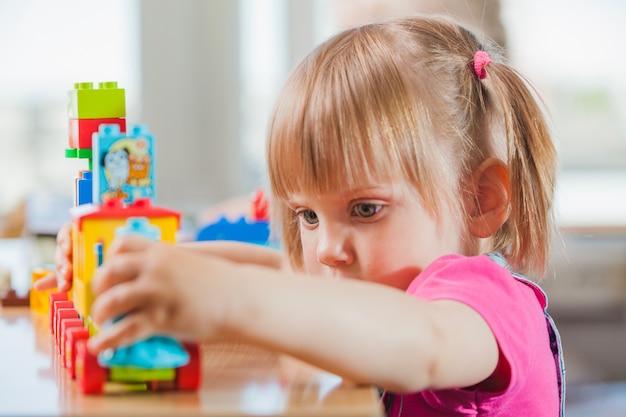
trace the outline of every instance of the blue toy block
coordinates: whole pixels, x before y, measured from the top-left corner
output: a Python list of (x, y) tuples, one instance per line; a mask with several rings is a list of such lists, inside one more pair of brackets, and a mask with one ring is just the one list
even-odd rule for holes
[(128, 217), (125, 226), (116, 228), (115, 233), (116, 237), (120, 237), (130, 235), (139, 235), (153, 241), (159, 241), (161, 237), (161, 232), (158, 227), (150, 224), (148, 218), (144, 217)]
[(92, 203), (92, 191), (93, 187), (92, 172), (90, 171), (80, 171), (80, 177), (76, 179), (75, 184), (75, 193), (74, 204), (75, 206)]
[(197, 238), (198, 241), (223, 240), (237, 241), (263, 245), (268, 245), (270, 234), (269, 223), (265, 221), (248, 222), (246, 218), (242, 217), (237, 222), (232, 222), (223, 217), (216, 222), (206, 226), (198, 231)]

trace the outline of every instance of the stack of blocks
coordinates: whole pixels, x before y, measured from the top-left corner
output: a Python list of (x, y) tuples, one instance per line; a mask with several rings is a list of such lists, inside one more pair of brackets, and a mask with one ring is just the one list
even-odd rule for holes
[[(66, 157), (73, 158), (83, 158), (89, 160), (89, 170), (92, 170), (92, 140), (94, 133), (97, 133), (100, 125), (105, 124), (117, 125), (122, 132), (126, 132), (126, 117), (125, 90), (118, 88), (117, 82), (103, 82), (98, 84), (98, 89), (94, 88), (92, 82), (84, 82), (74, 84), (74, 89), (68, 92), (68, 111), (69, 147), (66, 151)], [(91, 186), (92, 176), (90, 171), (82, 171), (76, 181), (75, 206), (91, 202)]]
[(126, 133), (125, 95), (115, 82), (106, 82), (93, 89), (93, 83), (79, 83), (68, 93), (69, 141), (66, 157), (88, 159), (89, 170), (81, 171), (75, 182), (74, 206), (71, 210), (73, 257), (73, 279), (71, 292), (54, 292), (49, 295), (49, 305), (37, 301), (38, 311), (48, 308), (50, 325), (62, 363), (83, 393), (92, 394), (105, 392), (106, 382), (114, 382), (118, 391), (122, 385), (127, 391), (172, 389), (179, 390), (197, 389), (200, 382), (200, 358), (197, 344), (181, 344), (181, 348), (188, 358), (188, 362), (176, 368), (164, 369), (157, 359), (149, 369), (139, 369), (131, 363), (124, 366), (107, 367), (101, 358), (94, 357), (86, 348), (86, 340), (100, 329), (91, 320), (90, 311), (94, 298), (91, 288), (91, 279), (97, 267), (103, 262), (105, 251), (119, 232), (140, 234), (144, 231), (152, 231), (149, 237), (174, 243), (180, 224), (180, 214), (169, 209), (153, 206), (154, 190), (154, 156), (153, 137), (144, 126), (134, 126)]

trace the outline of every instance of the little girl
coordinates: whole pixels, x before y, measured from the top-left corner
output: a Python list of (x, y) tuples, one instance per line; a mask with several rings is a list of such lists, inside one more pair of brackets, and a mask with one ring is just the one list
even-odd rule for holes
[[(484, 416), (557, 416), (563, 413), (563, 367), (558, 334), (545, 312), (546, 298), (539, 288), (519, 275), (538, 277), (546, 270), (557, 159), (541, 111), (525, 81), (466, 29), (444, 18), (414, 17), (384, 21), (348, 30), (323, 43), (294, 70), (280, 95), (270, 126), (267, 151), (273, 225), (281, 239), (282, 251), (231, 242), (199, 242), (176, 247), (132, 237), (117, 240), (92, 281), (97, 298), (91, 312), (98, 323), (126, 316), (88, 341), (93, 354), (157, 334), (197, 340), (236, 338), (286, 353), (346, 378), (380, 387), (389, 416), (479, 415)], [(58, 275), (64, 287), (67, 274)]]

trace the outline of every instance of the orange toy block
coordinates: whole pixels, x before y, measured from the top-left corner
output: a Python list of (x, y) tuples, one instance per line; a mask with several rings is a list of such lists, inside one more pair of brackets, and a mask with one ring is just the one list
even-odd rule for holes
[(43, 267), (36, 267), (31, 272), (31, 276), (30, 305), (32, 311), (48, 315), (50, 306), (49, 299), (51, 292), (57, 292), (56, 287), (55, 289), (40, 291), (33, 289), (35, 282), (45, 277), (53, 271), (49, 268)]

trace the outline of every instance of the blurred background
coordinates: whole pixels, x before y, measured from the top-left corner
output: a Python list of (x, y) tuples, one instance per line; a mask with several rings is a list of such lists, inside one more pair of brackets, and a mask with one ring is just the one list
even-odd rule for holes
[[(64, 158), (67, 141), (67, 93), (77, 81), (117, 81), (126, 91), (128, 124), (146, 124), (157, 140), (157, 203), (183, 212), (190, 233), (204, 222), (207, 208), (251, 192), (265, 184), (264, 142), (267, 123), (277, 91), (294, 65), (317, 45), (339, 29), (383, 17), (421, 12), (451, 15), (506, 48), (509, 59), (535, 86), (547, 105), (552, 130), (561, 157), (557, 197), (557, 220), (561, 232), (554, 245), (553, 269), (542, 283), (550, 295), (550, 308), (562, 332), (568, 368), (569, 415), (588, 415), (592, 407), (604, 407), (604, 416), (626, 414), (626, 299), (626, 76), (626, 56), (619, 47), (626, 39), (626, 3), (622, 0), (525, 0), (131, 0), (0, 0), (0, 233), (5, 239), (55, 235), (71, 204), (73, 179), (86, 161)], [(0, 242), (6, 263), (33, 259), (16, 257)], [(47, 261), (50, 253), (43, 253), (40, 260)]]

